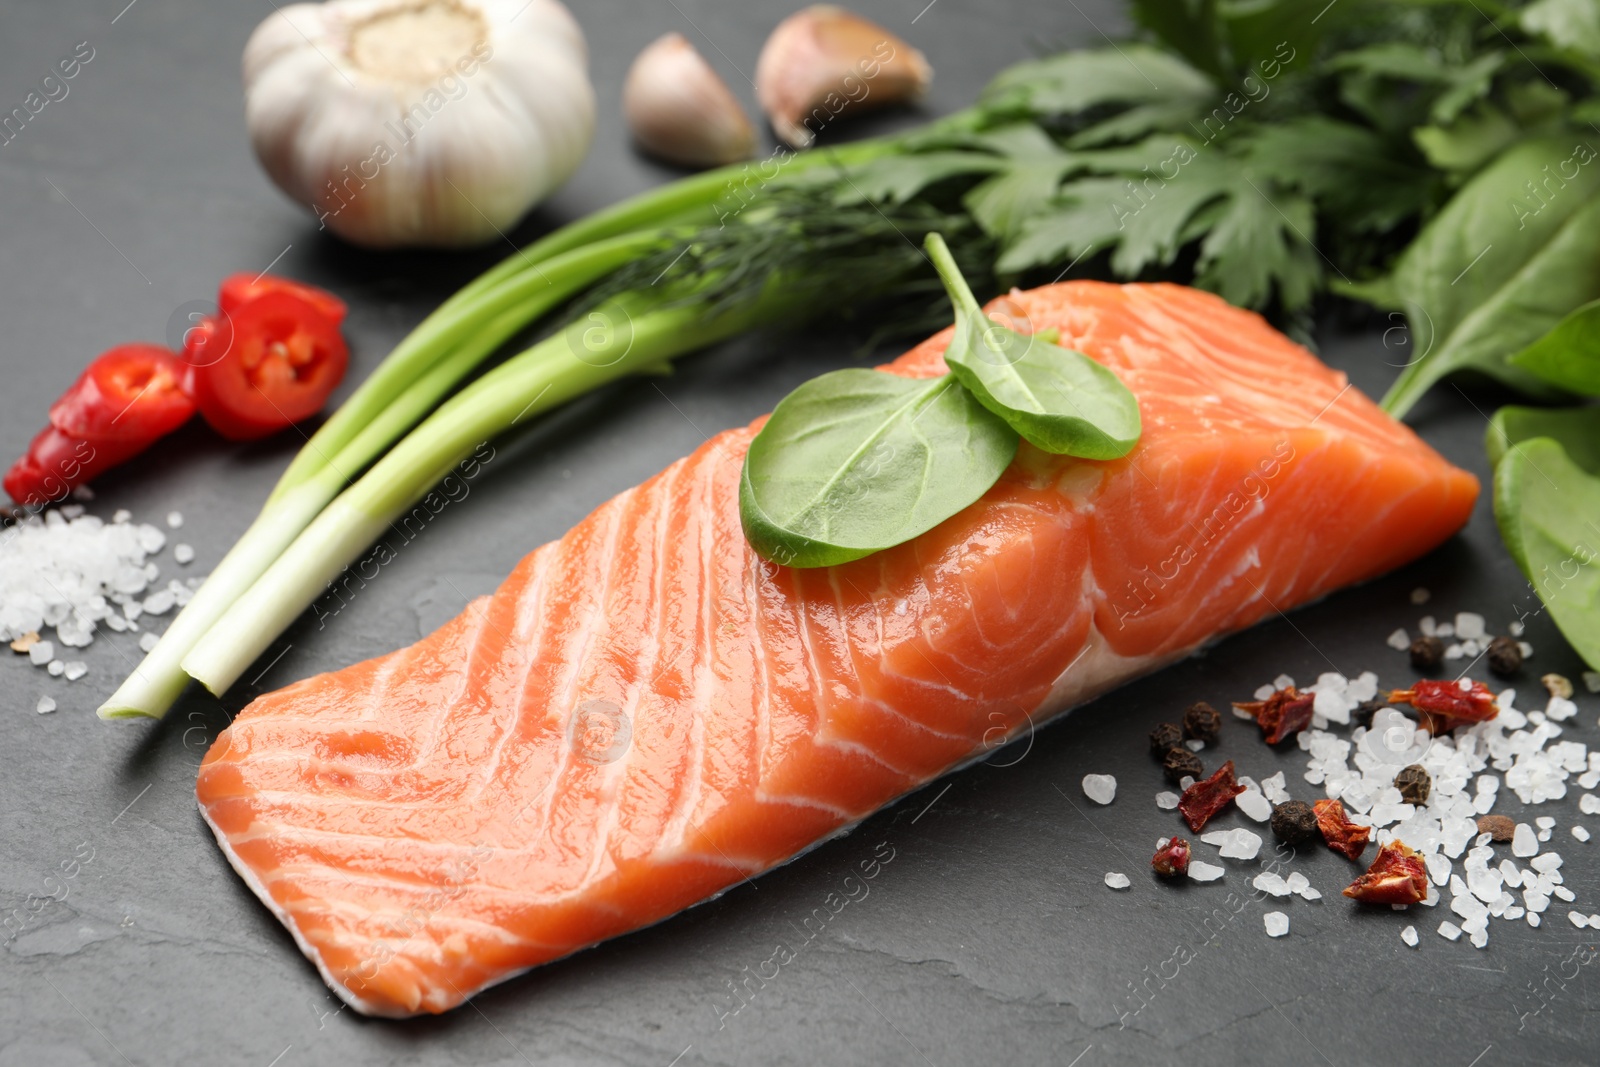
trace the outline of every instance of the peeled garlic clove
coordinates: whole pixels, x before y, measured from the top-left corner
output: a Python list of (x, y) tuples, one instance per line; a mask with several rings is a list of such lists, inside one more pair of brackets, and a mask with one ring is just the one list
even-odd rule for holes
[(823, 4), (801, 10), (778, 25), (765, 43), (756, 68), (757, 96), (777, 135), (793, 147), (808, 147), (816, 133), (845, 110), (858, 111), (917, 98), (925, 93), (932, 79), (932, 69), (920, 52), (886, 29), (836, 6)]
[(635, 58), (624, 83), (622, 104), (627, 123), (639, 145), (649, 153), (667, 161), (688, 166), (716, 166), (751, 157), (756, 137), (753, 125), (726, 84), (682, 35), (671, 31), (650, 44)]
[(253, 147), (269, 176), (288, 196), (314, 210), (320, 225), (367, 247), (460, 246), (498, 240), (536, 203), (572, 174), (588, 149), (594, 126), (594, 94), (587, 75), (587, 51), (579, 25), (557, 0), (333, 0), (284, 6), (267, 17), (250, 37), (243, 61), (247, 123)]

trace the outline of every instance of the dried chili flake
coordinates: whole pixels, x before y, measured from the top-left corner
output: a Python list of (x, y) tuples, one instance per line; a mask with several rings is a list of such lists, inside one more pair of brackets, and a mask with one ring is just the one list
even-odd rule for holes
[(1370, 904), (1408, 905), (1422, 902), (1428, 895), (1428, 877), (1422, 856), (1397, 840), (1382, 847), (1370, 868), (1343, 891), (1344, 895)]
[(1293, 685), (1276, 691), (1264, 701), (1234, 702), (1233, 707), (1253, 715), (1263, 731), (1265, 743), (1275, 744), (1309, 726), (1313, 717), (1314, 694), (1298, 692)]
[(1493, 692), (1483, 683), (1464, 679), (1458, 682), (1419, 680), (1410, 689), (1390, 691), (1389, 700), (1395, 704), (1409, 704), (1419, 712), (1422, 725), (1435, 735), (1459, 726), (1492, 720), (1500, 711)]
[(1187, 873), (1191, 857), (1191, 846), (1187, 839), (1175, 837), (1156, 850), (1151, 862), (1152, 869), (1162, 877), (1178, 877)]
[(1369, 841), (1372, 828), (1354, 824), (1349, 820), (1341, 801), (1333, 799), (1322, 799), (1315, 802), (1313, 806), (1318, 826), (1329, 848), (1353, 860), (1358, 860)]
[(1180, 797), (1178, 808), (1193, 832), (1199, 832), (1211, 818), (1233, 802), (1235, 796), (1245, 791), (1245, 787), (1236, 783), (1233, 761), (1229, 760), (1209, 778), (1193, 783)]

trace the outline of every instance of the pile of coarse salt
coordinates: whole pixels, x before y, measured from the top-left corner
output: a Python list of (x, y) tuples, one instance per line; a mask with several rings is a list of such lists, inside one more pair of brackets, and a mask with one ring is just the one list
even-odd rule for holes
[[(1319, 678), (1317, 708), (1323, 709), (1323, 693), (1337, 694), (1339, 710), (1329, 697), (1329, 715), (1298, 735), (1299, 748), (1310, 756), (1303, 778), (1343, 804), (1352, 822), (1373, 827), (1376, 846), (1399, 840), (1423, 856), (1432, 884), (1424, 906), (1437, 905), (1448, 888), (1450, 909), (1461, 922), (1443, 921), (1438, 932), (1451, 941), (1465, 934), (1475, 947), (1487, 946), (1490, 920), (1522, 920), (1537, 928), (1554, 897), (1570, 904), (1577, 896), (1563, 884), (1561, 854), (1543, 846), (1551, 841), (1557, 820), (1550, 816), (1517, 825), (1509, 855), (1496, 863), (1490, 834), (1478, 832), (1477, 818), (1492, 812), (1503, 784), (1526, 806), (1564, 799), (1570, 780), (1585, 790), (1600, 786), (1600, 755), (1578, 741), (1557, 740), (1578, 709), (1572, 701), (1552, 694), (1542, 709), (1523, 711), (1515, 706), (1516, 690), (1499, 693), (1497, 718), (1434, 737), (1393, 707), (1376, 710), (1370, 727), (1357, 726), (1346, 739), (1326, 730), (1327, 722), (1348, 722), (1350, 713), (1372, 691), (1365, 674), (1354, 682), (1326, 673)], [(1424, 805), (1407, 804), (1393, 782), (1401, 768), (1422, 765), (1432, 780), (1429, 796)], [(1581, 812), (1600, 812), (1600, 801), (1587, 796), (1578, 804)], [(1572, 835), (1582, 842), (1588, 831), (1575, 824)]]
[[(1449, 909), (1460, 922), (1441, 921), (1437, 932), (1451, 942), (1465, 935), (1475, 947), (1486, 948), (1491, 920), (1522, 921), (1536, 928), (1555, 900), (1566, 906), (1568, 920), (1578, 928), (1600, 929), (1600, 915), (1571, 907), (1578, 895), (1564, 884), (1561, 853), (1550, 847), (1558, 819), (1545, 815), (1517, 825), (1508, 852), (1496, 863), (1491, 834), (1478, 831), (1477, 818), (1492, 812), (1503, 786), (1526, 806), (1565, 799), (1571, 784), (1584, 791), (1576, 804), (1579, 814), (1600, 815), (1600, 753), (1575, 740), (1562, 740), (1563, 725), (1579, 711), (1573, 700), (1551, 693), (1542, 708), (1518, 709), (1514, 688), (1499, 692), (1497, 718), (1434, 737), (1394, 707), (1374, 711), (1371, 726), (1357, 726), (1346, 735), (1329, 728), (1350, 726), (1355, 710), (1378, 695), (1378, 676), (1369, 670), (1352, 679), (1330, 671), (1301, 691), (1315, 694), (1311, 726), (1297, 734), (1298, 747), (1308, 758), (1303, 780), (1342, 803), (1351, 822), (1371, 827), (1377, 848), (1398, 840), (1422, 855), (1431, 883), (1422, 906), (1435, 907), (1449, 890)], [(1447, 659), (1479, 658), (1492, 640), (1482, 615), (1463, 611), (1448, 624), (1424, 617), (1420, 627), (1424, 635), (1458, 639), (1445, 650)], [(1261, 782), (1242, 775), (1236, 780), (1246, 790), (1235, 799), (1242, 813), (1259, 823), (1290, 796), (1282, 770)], [(1257, 875), (1251, 885), (1267, 897), (1321, 899), (1302, 873)], [(1226, 858), (1254, 859), (1260, 848), (1250, 830), (1210, 831), (1199, 838)], [(1407, 802), (1393, 782), (1401, 769), (1414, 764), (1424, 767), (1432, 781), (1429, 796), (1421, 806)], [(1216, 881), (1226, 869), (1195, 859), (1190, 864), (1190, 881)], [(1261, 701), (1296, 682), (1282, 674), (1253, 694)], [(1277, 938), (1287, 932), (1286, 916), (1268, 915), (1268, 933)], [(1410, 637), (1402, 628), (1389, 635), (1388, 645), (1402, 651), (1410, 647)], [(1158, 808), (1175, 809), (1179, 796), (1164, 790), (1155, 796)], [(1573, 840), (1588, 843), (1591, 831), (1575, 821), (1568, 829)], [(1588, 692), (1600, 692), (1600, 673), (1584, 672)], [(1407, 945), (1418, 946), (1417, 928), (1408, 925), (1400, 934)], [(1520, 640), (1524, 627), (1513, 621), (1507, 630)], [(1417, 590), (1411, 602), (1425, 603), (1427, 591)], [(1524, 659), (1534, 654), (1530, 645), (1519, 642)], [(1235, 708), (1236, 716), (1253, 721), (1253, 714)]]
[[(0, 531), (0, 639), (27, 653), (31, 662), (71, 681), (88, 673), (84, 660), (62, 660), (56, 650), (88, 647), (100, 626), (119, 632), (140, 630), (143, 616), (160, 616), (187, 603), (201, 579), (160, 581), (160, 567), (152, 560), (166, 545), (166, 534), (150, 524), (134, 524), (128, 511), (118, 510), (110, 524), (86, 513), (82, 505), (72, 504), (22, 519)], [(141, 635), (141, 648), (153, 647), (153, 633)], [(53, 639), (44, 635), (53, 628)]]

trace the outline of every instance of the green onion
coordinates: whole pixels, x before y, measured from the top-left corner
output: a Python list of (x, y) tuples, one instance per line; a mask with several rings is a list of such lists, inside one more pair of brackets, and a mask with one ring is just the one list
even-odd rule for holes
[(667, 294), (608, 305), (607, 314), (632, 324), (599, 349), (583, 351), (577, 325), (548, 338), (488, 374), (445, 404), (327, 507), (287, 547), (182, 660), (182, 669), (215, 693), (223, 693), (295, 618), (313, 603), (335, 577), (480, 444), (528, 418), (595, 389), (601, 385), (743, 331), (780, 313), (788, 302), (775, 285), (765, 297), (741, 309), (710, 317), (697, 305), (672, 306)]

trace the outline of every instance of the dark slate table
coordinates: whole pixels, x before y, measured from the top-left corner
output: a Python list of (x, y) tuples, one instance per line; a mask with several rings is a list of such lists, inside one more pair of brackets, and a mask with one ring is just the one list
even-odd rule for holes
[[(1592, 940), (1553, 909), (1543, 930), (1496, 922), (1485, 952), (1434, 934), (1444, 909), (1410, 916), (1358, 909), (1335, 896), (1349, 867), (1322, 848), (1292, 859), (1329, 898), (1264, 905), (1248, 889), (1258, 863), (1232, 864), (1223, 883), (1174, 889), (1152, 883), (1145, 864), (1156, 837), (1177, 824), (1150, 799), (1162, 785), (1143, 745), (1149, 726), (1199, 698), (1223, 705), (1283, 671), (1307, 681), (1329, 667), (1406, 676), (1383, 636), (1417, 620), (1408, 593), (1426, 585), (1435, 614), (1482, 610), (1498, 628), (1532, 603), (1482, 500), (1466, 533), (1402, 572), (1261, 626), (1079, 710), (1067, 720), (907, 799), (795, 863), (668, 922), (513, 981), (440, 1018), (372, 1022), (344, 1009), (223, 860), (194, 808), (194, 767), (227, 716), (255, 693), (409, 643), (603, 500), (702, 442), (702, 431), (746, 422), (810, 375), (859, 360), (860, 336), (825, 329), (742, 341), (686, 362), (671, 379), (626, 383), (525, 433), (375, 581), (324, 626), (300, 624), (273, 647), (271, 665), (222, 703), (192, 692), (162, 724), (104, 725), (91, 714), (137, 653), (128, 635), (103, 635), (87, 652), (89, 676), (69, 684), (12, 657), (0, 658), (0, 910), (67, 888), (0, 951), (0, 1066), (410, 1064), (973, 1064), (1408, 1064), (1453, 1067), (1596, 1062), (1596, 969), (1568, 961)], [(356, 381), (431, 307), (507, 249), (463, 255), (372, 255), (332, 241), (266, 183), (246, 146), (237, 64), (247, 33), (274, 5), (157, 0), (66, 0), (0, 10), (0, 110), (10, 110), (80, 41), (94, 50), (77, 79), (0, 150), (0, 308), (5, 326), (0, 455), (20, 455), (53, 398), (93, 354), (121, 340), (165, 338), (173, 312), (210, 294), (223, 274), (267, 267), (335, 289), (350, 301)], [(601, 112), (594, 150), (577, 177), (512, 235), (521, 241), (672, 175), (630, 152), (617, 108), (621, 78), (634, 52), (667, 29), (687, 33), (745, 99), (759, 43), (788, 6), (767, 0), (582, 0), (573, 5), (589, 36)], [(857, 5), (926, 51), (938, 74), (926, 115), (965, 105), (993, 72), (1044, 44), (1094, 45), (1126, 25), (1112, 0), (1045, 5), (1003, 0), (875, 0)], [(231, 447), (194, 425), (152, 459), (102, 479), (94, 513), (126, 507), (148, 522), (180, 509), (202, 574), (244, 528), (293, 448), (289, 438)], [(1380, 392), (1404, 357), (1403, 337), (1378, 317), (1323, 323), (1323, 354), (1370, 394)], [(1449, 458), (1487, 477), (1479, 438), (1497, 397), (1445, 388), (1418, 409), (1414, 423)], [(1593, 909), (1597, 849), (1567, 838), (1577, 794), (1537, 812), (1558, 816), (1568, 882)], [(1301, 760), (1271, 753), (1240, 725), (1214, 750), (1260, 778), (1284, 766), (1298, 795)], [(801, 923), (873, 855), (892, 855), (869, 889), (805, 941)], [(1576, 674), (1580, 665), (1545, 618), (1529, 621), (1538, 667)], [(783, 943), (798, 956), (746, 999), (731, 993)], [(1112, 807), (1091, 806), (1077, 784), (1090, 772), (1114, 773), (1122, 786)], [(1584, 694), (1569, 737), (1595, 743), (1597, 699)], [(1261, 914), (1278, 906), (1293, 918), (1287, 939), (1266, 938)], [(1108, 869), (1130, 873), (1134, 887), (1118, 894), (1101, 884)], [(852, 135), (915, 119), (905, 115), (855, 123)], [(1423, 931), (1418, 951), (1397, 936), (1412, 921)], [(53, 716), (33, 712), (42, 692), (61, 701)], [(63, 863), (93, 855), (63, 882)]]

